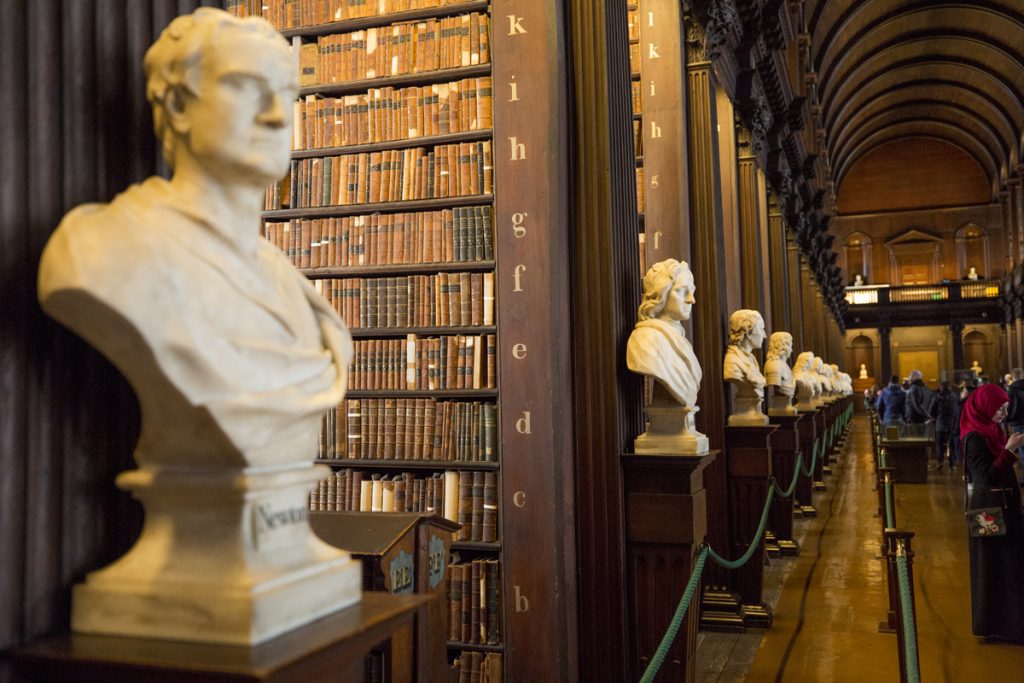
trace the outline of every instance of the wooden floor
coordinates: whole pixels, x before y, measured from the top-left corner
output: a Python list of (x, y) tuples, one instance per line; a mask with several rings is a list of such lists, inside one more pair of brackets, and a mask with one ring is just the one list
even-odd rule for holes
[[(876, 516), (877, 494), (872, 489), (872, 460), (867, 419), (856, 417), (844, 456), (834, 465), (827, 491), (816, 494), (817, 517), (797, 521), (797, 536), (801, 541), (801, 555), (795, 559), (773, 559), (766, 572), (767, 600), (775, 606), (775, 624), (766, 632), (751, 631), (742, 635), (702, 633), (698, 639), (697, 680), (705, 683), (741, 681), (832, 682), (899, 681), (896, 635), (877, 633), (878, 622), (885, 617), (887, 603), (882, 562), (878, 559), (879, 522)], [(896, 526), (916, 532), (913, 543), (921, 676), (923, 682), (1024, 681), (1024, 646), (985, 643), (971, 634), (966, 528), (963, 518), (961, 471), (950, 473), (947, 467), (943, 472), (929, 471), (929, 484), (896, 486)]]

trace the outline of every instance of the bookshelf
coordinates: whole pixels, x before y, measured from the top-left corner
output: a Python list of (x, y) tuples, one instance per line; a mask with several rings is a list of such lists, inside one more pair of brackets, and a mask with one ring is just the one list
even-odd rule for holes
[(448, 589), (449, 663), (461, 671), (510, 681), (534, 680), (572, 669), (573, 599), (566, 586), (574, 586), (571, 499), (571, 448), (568, 341), (561, 330), (568, 318), (568, 275), (551, 265), (567, 263), (567, 198), (551, 194), (566, 171), (561, 14), (545, 0), (511, 1), (382, 0), (371, 3), (324, 0), (234, 0), (227, 9), (241, 15), (263, 14), (291, 41), (299, 57), (300, 94), (292, 109), (296, 124), (290, 174), (267, 191), (263, 235), (285, 253), (349, 325), (357, 348), (344, 403), (325, 417), (316, 462), (330, 466), (333, 474), (311, 493), (312, 509), (368, 509), (432, 510), (466, 526), (453, 540)]

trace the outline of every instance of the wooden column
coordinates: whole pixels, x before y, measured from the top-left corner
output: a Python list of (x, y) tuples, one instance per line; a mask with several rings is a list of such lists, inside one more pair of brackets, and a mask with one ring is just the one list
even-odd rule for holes
[(1004, 265), (1006, 273), (1012, 271), (1015, 263), (1020, 263), (1021, 260), (1018, 255), (1020, 235), (1014, 235), (1014, 227), (1016, 224), (1015, 213), (1011, 211), (1010, 198), (1010, 193), (1007, 188), (999, 192), (999, 197), (1000, 213), (1002, 221), (1006, 234), (1006, 239), (1004, 243), (1006, 246), (1006, 253), (1004, 259)]
[(735, 127), (736, 139), (737, 192), (740, 239), (739, 243), (740, 251), (739, 274), (741, 281), (741, 307), (758, 311), (765, 315), (765, 303), (768, 293), (764, 291), (762, 251), (759, 217), (760, 211), (758, 178), (751, 133), (744, 125), (737, 123)]
[[(796, 455), (801, 450), (800, 433), (800, 425), (804, 420), (804, 414), (790, 416), (770, 416), (770, 422), (779, 427), (771, 436), (772, 472), (781, 489), (788, 486), (796, 470)], [(793, 528), (795, 493), (793, 497), (787, 499), (777, 495), (773, 500), (768, 527), (773, 536), (774, 546), (782, 556), (795, 556), (799, 554), (799, 543), (794, 539)], [(810, 458), (809, 453), (804, 460)]]
[(892, 373), (891, 354), (891, 327), (887, 324), (883, 324), (878, 327), (879, 338), (880, 370), (879, 385), (883, 387), (887, 386)]
[[(495, 243), (499, 256), (496, 274), (498, 291), (499, 357), (502, 510), (505, 517), (502, 556), (505, 640), (505, 675), (507, 680), (534, 680), (549, 677), (572, 679), (576, 674), (576, 543), (573, 510), (573, 422), (571, 392), (573, 350), (566, 329), (570, 316), (569, 244), (571, 237), (566, 185), (569, 147), (565, 90), (563, 20), (558, 6), (539, 0), (494, 0), (493, 61), (494, 107)], [(614, 390), (614, 362), (604, 384)], [(604, 429), (614, 429), (618, 422), (612, 418)], [(592, 313), (603, 322), (598, 305)], [(617, 529), (617, 516), (609, 524)]]
[[(1019, 176), (1011, 179), (1011, 193), (1014, 199), (1015, 208), (1008, 232), (1016, 241), (1016, 248), (1013, 252), (1011, 267), (1015, 264), (1024, 263), (1024, 183)], [(1019, 175), (1022, 167), (1018, 166), (1016, 170)], [(985, 276), (991, 276), (991, 273), (986, 273)]]
[(797, 335), (793, 333), (794, 326), (791, 310), (790, 288), (788, 282), (789, 258), (786, 242), (785, 230), (781, 212), (774, 193), (769, 192), (767, 198), (768, 204), (767, 209), (769, 256), (769, 293), (772, 304), (771, 327), (772, 331), (788, 331), (794, 335), (794, 348), (801, 348)]
[(640, 0), (638, 4), (641, 62), (641, 93), (643, 105), (643, 158), (645, 186), (645, 248), (648, 266), (668, 258), (690, 262), (689, 196), (689, 179), (686, 126), (687, 99), (683, 65), (682, 21), (680, 3), (660, 0)]
[(802, 293), (801, 259), (799, 250), (795, 240), (787, 230), (785, 234), (787, 260), (786, 277), (790, 316), (790, 331), (794, 338), (794, 353), (797, 354), (809, 350), (809, 345), (805, 334), (804, 311)]
[[(964, 327), (963, 323), (958, 322), (954, 322), (949, 325), (951, 338), (951, 342), (953, 371), (964, 368), (964, 362), (963, 331)], [(1013, 362), (1011, 359), (1011, 366)]]
[[(625, 349), (640, 299), (636, 265), (639, 260), (637, 240), (635, 170), (632, 149), (631, 93), (629, 80), (627, 16), (625, 4), (608, 0), (571, 0), (565, 4), (571, 45), (571, 89), (573, 93), (573, 166), (568, 182), (572, 200), (571, 225), (572, 347), (573, 393), (572, 416), (562, 428), (574, 427), (576, 479), (575, 512), (578, 539), (576, 572), (579, 624), (578, 675), (536, 671), (531, 676), (506, 676), (506, 680), (629, 680), (628, 665), (627, 596), (622, 497), (621, 454), (631, 448), (633, 439), (642, 431), (642, 378), (625, 368)], [(540, 35), (553, 34), (555, 23), (541, 26)], [(543, 3), (553, 14), (563, 3)], [(552, 116), (537, 108), (538, 116)]]
[[(725, 346), (723, 340), (727, 325), (725, 265), (721, 249), (722, 222), (715, 79), (707, 56), (704, 28), (688, 13), (684, 17), (686, 36), (686, 62), (690, 182), (690, 223), (696, 303), (693, 308), (694, 335), (693, 345), (704, 373), (698, 398), (700, 410), (696, 417), (698, 430), (707, 435), (712, 449), (724, 448), (725, 399), (722, 359)], [(705, 487), (709, 493), (708, 542), (717, 549), (729, 548), (727, 517), (727, 496), (724, 458), (719, 458), (705, 470)], [(719, 567), (710, 564), (705, 573), (705, 589), (728, 591), (728, 577)]]

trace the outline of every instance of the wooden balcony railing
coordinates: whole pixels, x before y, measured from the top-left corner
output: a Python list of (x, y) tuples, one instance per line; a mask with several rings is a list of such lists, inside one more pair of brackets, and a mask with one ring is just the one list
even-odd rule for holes
[(898, 286), (876, 285), (846, 288), (846, 300), (851, 306), (864, 305), (918, 303), (970, 299), (997, 299), (1000, 293), (1000, 281), (994, 280), (960, 281), (929, 285)]

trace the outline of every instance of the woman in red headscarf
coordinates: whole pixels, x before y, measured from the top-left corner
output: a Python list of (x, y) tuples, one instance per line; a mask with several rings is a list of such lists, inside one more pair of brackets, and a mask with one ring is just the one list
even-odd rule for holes
[(959, 422), (969, 494), (967, 509), (1002, 507), (1007, 532), (1005, 536), (975, 537), (969, 538), (972, 608), (972, 630), (975, 635), (1024, 644), (1024, 516), (1021, 509), (1021, 492), (1012, 466), (1018, 459), (1017, 448), (1024, 443), (1024, 433), (1016, 433), (1007, 438), (999, 425), (1005, 419), (1008, 405), (1008, 394), (996, 384), (983, 384), (971, 394), (964, 405)]

